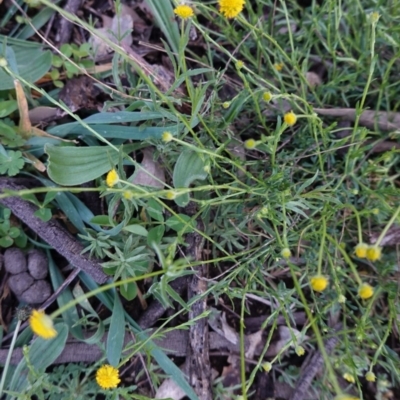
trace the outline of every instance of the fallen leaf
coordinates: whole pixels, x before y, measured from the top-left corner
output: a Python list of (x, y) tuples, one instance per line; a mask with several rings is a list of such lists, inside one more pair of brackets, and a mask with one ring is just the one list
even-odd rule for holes
[(148, 186), (163, 189), (165, 182), (165, 172), (158, 162), (155, 161), (153, 156), (154, 148), (148, 147), (142, 150), (143, 154), (143, 159), (140, 165), (129, 180), (136, 185)]

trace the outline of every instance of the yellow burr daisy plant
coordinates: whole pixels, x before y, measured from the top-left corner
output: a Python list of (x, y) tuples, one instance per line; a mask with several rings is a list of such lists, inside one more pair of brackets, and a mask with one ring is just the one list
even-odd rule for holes
[(359, 286), (358, 295), (362, 298), (360, 299), (366, 300), (372, 297), (374, 293), (374, 290), (372, 286), (367, 283), (362, 283), (360, 287)]
[(106, 182), (107, 186), (112, 187), (116, 185), (119, 181), (119, 177), (117, 171), (114, 169), (113, 169), (109, 171), (106, 178)]
[(193, 17), (194, 13), (193, 9), (189, 6), (184, 4), (181, 4), (174, 9), (174, 13), (178, 16), (183, 19), (187, 19)]
[(57, 332), (54, 327), (52, 318), (45, 314), (44, 310), (33, 310), (29, 318), (29, 324), (33, 332), (38, 336), (44, 339), (51, 339), (57, 336)]
[(101, 388), (105, 389), (109, 389), (116, 388), (121, 381), (119, 378), (119, 373), (118, 369), (115, 368), (110, 365), (103, 365), (97, 370), (96, 377), (96, 381)]
[(227, 18), (230, 19), (237, 17), (242, 11), (243, 9), (245, 4), (245, 0), (219, 0), (219, 9), (222, 15)]
[(257, 145), (257, 141), (253, 139), (249, 139), (244, 142), (244, 146), (245, 148), (251, 150), (249, 149), (254, 149)]
[(373, 246), (369, 246), (366, 251), (366, 258), (371, 261), (376, 261), (380, 259), (381, 258), (382, 248), (376, 245), (371, 245)]
[(317, 292), (323, 292), (327, 287), (329, 282), (327, 277), (323, 275), (314, 275), (310, 280), (310, 284), (313, 290)]
[(289, 113), (284, 114), (284, 121), (288, 126), (292, 126), (297, 122), (297, 118), (296, 114), (292, 111), (288, 112)]
[(372, 371), (368, 371), (365, 376), (365, 379), (370, 382), (375, 382), (376, 380), (376, 376)]
[(361, 242), (358, 244), (357, 244), (354, 250), (355, 253), (358, 258), (366, 258), (367, 256), (367, 251), (369, 246), (365, 243)]
[(163, 142), (167, 143), (173, 140), (173, 135), (169, 132), (165, 131), (167, 132), (163, 132), (161, 136)]
[(283, 258), (288, 259), (290, 258), (292, 254), (291, 255), (291, 250), (288, 248), (286, 247), (281, 250), (281, 254)]

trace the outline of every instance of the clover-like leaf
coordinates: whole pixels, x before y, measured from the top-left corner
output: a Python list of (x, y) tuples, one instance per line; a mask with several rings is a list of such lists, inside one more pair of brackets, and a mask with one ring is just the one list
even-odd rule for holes
[(22, 157), (22, 153), (19, 151), (15, 151), (9, 150), (7, 156), (3, 154), (0, 154), (0, 174), (6, 174), (6, 173), (10, 176), (14, 176), (18, 174), (18, 173), (23, 167), (25, 163), (24, 159)]

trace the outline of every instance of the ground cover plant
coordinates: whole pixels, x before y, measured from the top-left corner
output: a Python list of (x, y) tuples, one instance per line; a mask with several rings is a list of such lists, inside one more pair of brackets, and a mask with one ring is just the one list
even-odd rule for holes
[(0, 193), (1, 300), (0, 397), (6, 399), (149, 399), (153, 398), (192, 399), (400, 399), (399, 319), (398, 282), (400, 230), (399, 130), (398, 91), (400, 30), (397, 23), (400, 7), (396, 1), (362, 0), (345, 3), (333, 1), (231, 0), (181, 2), (169, 0), (64, 2), (3, 0), (0, 4)]

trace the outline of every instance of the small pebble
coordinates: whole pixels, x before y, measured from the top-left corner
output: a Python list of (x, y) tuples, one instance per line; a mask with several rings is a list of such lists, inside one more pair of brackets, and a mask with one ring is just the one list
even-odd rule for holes
[(47, 277), (48, 271), (48, 260), (46, 255), (40, 250), (33, 249), (28, 252), (27, 259), (27, 263), (28, 269), (32, 277), (36, 279), (43, 279)]
[(51, 287), (48, 281), (42, 280), (37, 280), (24, 292), (22, 294), (19, 298), (23, 301), (30, 305), (37, 304), (41, 304), (49, 298), (51, 294)]
[(30, 275), (30, 274), (26, 272), (22, 272), (22, 273), (10, 276), (8, 280), (8, 284), (12, 292), (18, 297), (20, 297), (24, 291), (25, 292), (34, 282), (34, 280)]
[(27, 265), (25, 255), (21, 249), (14, 247), (5, 250), (4, 255), (4, 264), (6, 271), (12, 274), (19, 274), (23, 272), (27, 271)]

